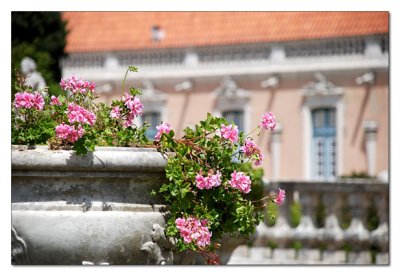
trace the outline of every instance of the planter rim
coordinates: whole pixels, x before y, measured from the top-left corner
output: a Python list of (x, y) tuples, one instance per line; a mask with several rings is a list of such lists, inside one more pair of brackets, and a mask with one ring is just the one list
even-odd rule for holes
[[(138, 152), (158, 152), (156, 148), (150, 147), (114, 147), (96, 146), (94, 152), (99, 151), (119, 151)], [(72, 153), (72, 148), (70, 149), (66, 149), (66, 148), (54, 150), (49, 149), (47, 145), (36, 145), (31, 148), (28, 148), (28, 145), (16, 145), (12, 144), (11, 147), (12, 151), (18, 150), (19, 151), (31, 151), (35, 150), (40, 151), (52, 151), (56, 152), (63, 151), (71, 151)]]
[(168, 160), (159, 152), (154, 148), (102, 147), (96, 147), (94, 152), (89, 152), (88, 154), (79, 156), (71, 150), (49, 150), (47, 146), (37, 146), (33, 149), (29, 149), (16, 145), (12, 145), (12, 171), (56, 171), (100, 171), (104, 172), (109, 171), (134, 172), (153, 172), (158, 173), (163, 172)]

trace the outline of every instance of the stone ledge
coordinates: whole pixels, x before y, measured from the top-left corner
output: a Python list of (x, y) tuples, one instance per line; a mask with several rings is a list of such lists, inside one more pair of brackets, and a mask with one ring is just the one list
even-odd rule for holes
[(48, 150), (46, 146), (38, 146), (34, 149), (20, 149), (19, 146), (12, 146), (12, 171), (53, 171), (57, 170), (62, 171), (102, 171), (143, 172), (163, 172), (168, 160), (161, 155), (156, 149), (146, 148), (98, 147), (95, 152), (90, 152), (86, 155), (82, 156), (78, 156), (72, 150)]

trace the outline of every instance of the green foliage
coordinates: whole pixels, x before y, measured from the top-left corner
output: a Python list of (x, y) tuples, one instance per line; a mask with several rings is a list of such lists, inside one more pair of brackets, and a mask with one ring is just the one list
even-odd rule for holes
[[(340, 209), (339, 212), (339, 223), (342, 229), (347, 229), (350, 225), (352, 218), (352, 213), (350, 205), (346, 204), (343, 204)], [(344, 196), (342, 199), (342, 202), (348, 202), (347, 197), (348, 196)]]
[(295, 259), (298, 259), (299, 255), (299, 252), (302, 247), (303, 249), (303, 244), (299, 241), (294, 241), (292, 245), (292, 246), (295, 251)]
[(278, 217), (279, 216), (278, 211), (278, 206), (275, 204), (271, 202), (268, 202), (266, 206), (267, 212), (266, 220), (266, 224), (271, 227), (275, 225), (276, 224), (276, 220)]
[(290, 220), (291, 226), (295, 228), (296, 227), (300, 224), (301, 218), (301, 206), (300, 202), (293, 202), (290, 206)]
[(360, 172), (354, 171), (353, 171), (349, 174), (340, 176), (339, 178), (344, 179), (360, 179), (358, 178), (368, 179), (375, 178), (371, 176), (366, 172), (364, 171), (358, 171)]
[[(97, 138), (97, 146), (135, 147), (150, 145), (150, 143), (146, 135), (146, 131), (149, 125), (145, 124), (139, 127), (135, 125), (132, 127), (127, 127), (123, 125), (123, 119), (112, 119), (109, 115), (112, 108), (108, 106), (103, 103), (99, 103), (97, 110), (97, 114), (96, 127), (98, 133)], [(117, 106), (122, 109), (126, 109), (122, 101), (114, 101), (112, 106)]]
[(318, 203), (316, 207), (316, 226), (317, 228), (321, 228), (324, 227), (325, 223), (326, 211), (326, 209), (323, 203), (322, 198), (322, 194), (320, 194), (318, 199)]
[[(160, 145), (162, 152), (169, 155), (168, 163), (166, 169), (166, 175), (168, 182), (161, 185), (160, 192), (168, 204), (171, 215), (167, 224), (166, 234), (177, 238), (178, 250), (198, 250), (193, 243), (186, 244), (180, 237), (174, 221), (178, 218), (186, 218), (190, 216), (200, 219), (207, 219), (214, 243), (210, 246), (209, 250), (213, 250), (218, 241), (224, 234), (235, 235), (248, 235), (254, 233), (256, 225), (263, 220), (262, 209), (256, 209), (251, 199), (260, 199), (262, 194), (262, 170), (253, 170), (250, 165), (244, 165), (239, 162), (233, 162), (233, 156), (238, 155), (238, 148), (245, 138), (243, 134), (239, 135), (239, 143), (235, 144), (216, 135), (222, 124), (227, 124), (226, 120), (208, 114), (206, 120), (202, 121), (193, 128), (185, 128), (183, 139), (175, 139), (173, 130), (168, 134), (162, 134)], [(232, 188), (228, 183), (234, 170), (245, 172), (252, 181), (252, 189), (255, 193), (244, 195), (238, 190)], [(195, 184), (195, 177), (201, 170), (204, 174), (218, 171), (222, 174), (220, 186), (202, 190), (197, 188)], [(238, 158), (241, 159), (241, 153)]]
[(375, 204), (372, 196), (371, 196), (368, 201), (370, 203), (367, 208), (366, 211), (366, 226), (369, 231), (372, 231), (376, 229), (379, 225), (379, 219), (377, 206)]
[(55, 122), (51, 120), (49, 114), (50, 110), (46, 110), (42, 112), (31, 110), (22, 110), (21, 108), (20, 112), (12, 114), (12, 120), (13, 124), (11, 136), (11, 140), (12, 144), (27, 145), (34, 146), (32, 145), (45, 144), (54, 134)]
[[(64, 55), (64, 50), (66, 43), (66, 22), (62, 21), (61, 16), (59, 12), (12, 12), (11, 16), (12, 20), (12, 83), (16, 83), (16, 71), (20, 71), (20, 64), (22, 59), (27, 56), (35, 60), (37, 65), (37, 69), (42, 75), (50, 89), (52, 95), (60, 95), (63, 91), (59, 88), (58, 83), (61, 77), (61, 71), (59, 61)], [(12, 88), (12, 95), (19, 91)]]

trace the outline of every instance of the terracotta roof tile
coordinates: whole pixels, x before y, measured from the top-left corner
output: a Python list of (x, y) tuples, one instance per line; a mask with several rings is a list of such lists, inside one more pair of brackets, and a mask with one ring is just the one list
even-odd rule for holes
[[(118, 51), (123, 50), (199, 46), (282, 41), (348, 36), (388, 33), (388, 20), (389, 14), (385, 12), (63, 12), (63, 17), (67, 22), (68, 31), (66, 52)], [(151, 29), (153, 25), (159, 25), (166, 33), (165, 39), (155, 44), (151, 38)]]

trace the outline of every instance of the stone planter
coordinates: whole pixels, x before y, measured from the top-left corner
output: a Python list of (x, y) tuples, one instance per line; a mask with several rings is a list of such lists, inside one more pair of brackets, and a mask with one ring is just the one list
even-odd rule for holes
[[(12, 145), (12, 264), (53, 265), (108, 264), (112, 265), (175, 264), (204, 264), (202, 257), (194, 252), (174, 252), (173, 240), (165, 237), (163, 229), (168, 211), (161, 198), (150, 196), (152, 190), (158, 191), (160, 186), (165, 180), (165, 167), (167, 160), (155, 149), (139, 148), (98, 147), (96, 151), (83, 156), (77, 156), (72, 150), (48, 150), (46, 146), (38, 146), (33, 149)], [(244, 241), (242, 239), (224, 239), (218, 253), (221, 257), (221, 263), (226, 265), (234, 249)]]
[(116, 148), (99, 148), (94, 152), (84, 156), (78, 156), (69, 150), (52, 151), (40, 146), (32, 150), (13, 146), (12, 153), (12, 264), (36, 264), (40, 265), (55, 264), (65, 265), (90, 264), (143, 264), (172, 263), (172, 251), (162, 232), (165, 221), (165, 208), (160, 198), (154, 198), (149, 195), (152, 189), (158, 191), (160, 185), (164, 180), (164, 168), (166, 161), (161, 154), (154, 149)]

